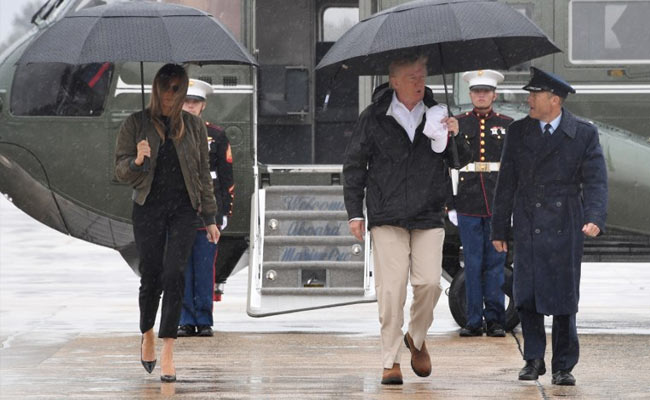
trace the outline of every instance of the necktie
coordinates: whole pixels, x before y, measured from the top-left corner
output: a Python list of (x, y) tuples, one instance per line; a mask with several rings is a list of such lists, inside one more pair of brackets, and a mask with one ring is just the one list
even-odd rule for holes
[(551, 131), (552, 125), (548, 123), (544, 126), (543, 138), (549, 138), (551, 135)]

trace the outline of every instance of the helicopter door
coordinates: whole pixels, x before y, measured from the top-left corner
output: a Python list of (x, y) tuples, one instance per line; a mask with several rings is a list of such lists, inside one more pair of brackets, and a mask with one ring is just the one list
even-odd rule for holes
[[(303, 0), (288, 2), (281, 0), (256, 1), (256, 45), (259, 63), (257, 153), (260, 164), (255, 167), (256, 190), (252, 199), (249, 259), (249, 292), (247, 312), (252, 316), (261, 316), (363, 302), (375, 301), (374, 286), (369, 243), (359, 242), (349, 233), (342, 189), (342, 164), (344, 151), (354, 123), (358, 115), (358, 77), (341, 74), (335, 81), (314, 71), (316, 63), (343, 32), (358, 20), (358, 3), (350, 0)], [(332, 92), (329, 108), (323, 108), (323, 98), (330, 87)]]
[[(315, 164), (342, 164), (346, 147), (359, 114), (359, 79), (357, 75), (341, 69), (336, 73), (323, 73), (319, 71), (315, 71)], [(358, 5), (343, 4), (338, 6), (329, 2), (319, 11), (320, 19), (319, 40), (316, 44), (315, 59), (315, 66), (344, 32), (359, 21), (359, 10)]]

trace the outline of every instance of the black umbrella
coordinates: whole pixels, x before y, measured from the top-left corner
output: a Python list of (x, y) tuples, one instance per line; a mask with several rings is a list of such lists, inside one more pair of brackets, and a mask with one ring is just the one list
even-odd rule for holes
[(359, 75), (386, 75), (391, 61), (403, 55), (416, 53), (428, 56), (428, 72), (433, 75), (448, 72), (458, 72), (479, 69), (507, 69), (528, 60), (560, 51), (538, 27), (524, 15), (506, 4), (490, 0), (416, 0), (374, 14), (353, 26), (337, 41), (321, 60), (316, 69), (335, 71), (343, 65), (350, 71)]
[(144, 111), (144, 83), (143, 62), (185, 63), (190, 62), (200, 64), (234, 64), (257, 65), (255, 60), (224, 26), (208, 13), (189, 7), (173, 4), (146, 2), (117, 2), (112, 4), (84, 9), (67, 15), (47, 29), (27, 47), (17, 62), (19, 64), (60, 62), (70, 64), (78, 64), (112, 62), (140, 62), (142, 102), (142, 107)]
[(132, 61), (178, 63), (191, 62), (199, 64), (215, 63), (256, 65), (255, 61), (248, 52), (223, 25), (209, 14), (197, 9), (174, 4), (151, 2), (118, 2), (107, 5), (89, 8), (67, 15), (47, 29), (29, 45), (17, 63), (22, 64), (44, 62), (58, 62), (72, 64), (81, 64), (97, 62), (127, 62)]
[[(359, 75), (386, 75), (391, 61), (404, 55), (415, 53), (428, 56), (428, 71), (431, 75), (442, 74), (447, 105), (449, 103), (445, 73), (491, 68), (496, 69), (505, 69), (534, 58), (560, 51), (538, 27), (524, 15), (505, 4), (490, 0), (416, 0), (374, 14), (353, 26), (339, 39), (325, 55), (316, 68), (330, 72), (335, 76), (342, 68)], [(452, 136), (452, 153), (457, 167), (454, 140)]]

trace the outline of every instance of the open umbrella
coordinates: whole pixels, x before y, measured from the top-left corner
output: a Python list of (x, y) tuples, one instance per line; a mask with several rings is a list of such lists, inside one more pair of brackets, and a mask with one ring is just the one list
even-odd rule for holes
[(144, 83), (143, 62), (215, 64), (234, 64), (257, 65), (255, 60), (224, 26), (211, 15), (200, 10), (180, 5), (154, 2), (117, 2), (112, 4), (84, 9), (66, 16), (47, 29), (25, 49), (16, 64), (45, 63), (79, 64), (113, 62), (140, 62), (142, 103), (144, 111)]
[(538, 27), (524, 15), (506, 4), (491, 0), (416, 0), (376, 13), (354, 25), (337, 41), (321, 60), (316, 69), (335, 71), (344, 64), (349, 71), (362, 75), (386, 75), (391, 61), (401, 55), (416, 52), (429, 57), (428, 72), (433, 75), (448, 72), (458, 72), (484, 68), (505, 69), (534, 58), (560, 51)]
[[(358, 75), (386, 75), (391, 61), (403, 55), (416, 53), (428, 56), (428, 73), (432, 75), (442, 74), (447, 105), (449, 103), (445, 73), (482, 69), (505, 69), (534, 58), (560, 51), (538, 27), (524, 15), (505, 4), (490, 0), (416, 0), (376, 13), (354, 25), (337, 41), (321, 60), (316, 69), (330, 72), (335, 76), (343, 68)], [(451, 145), (452, 153), (457, 148)]]

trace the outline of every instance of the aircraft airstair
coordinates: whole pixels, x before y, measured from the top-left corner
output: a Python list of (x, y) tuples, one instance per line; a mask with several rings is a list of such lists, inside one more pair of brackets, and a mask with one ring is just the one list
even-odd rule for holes
[(632, 233), (617, 229), (609, 228), (604, 235), (594, 238), (586, 238), (585, 240), (583, 261), (590, 262), (650, 262), (650, 236), (636, 233)]
[[(342, 184), (319, 184), (312, 166), (307, 169), (314, 178), (314, 184), (292, 184), (266, 185), (256, 191), (253, 201), (252, 231), (249, 277), (249, 296), (248, 313), (253, 316), (263, 316), (292, 311), (371, 301), (375, 300), (372, 278), (372, 264), (364, 262), (369, 259), (369, 241), (361, 242), (349, 234), (348, 223), (343, 198)], [(286, 174), (300, 174), (300, 168), (294, 168)], [(334, 169), (334, 174), (340, 174), (340, 166)], [(322, 166), (318, 172), (328, 169)]]

